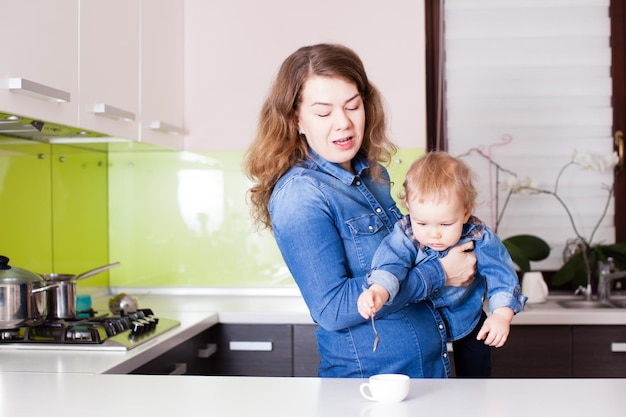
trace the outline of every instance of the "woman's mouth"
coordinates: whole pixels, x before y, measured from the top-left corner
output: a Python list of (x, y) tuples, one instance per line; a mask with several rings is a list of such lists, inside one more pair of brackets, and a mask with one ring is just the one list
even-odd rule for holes
[(353, 142), (353, 137), (351, 136), (343, 138), (334, 141), (332, 142), (336, 145), (343, 148), (349, 148)]

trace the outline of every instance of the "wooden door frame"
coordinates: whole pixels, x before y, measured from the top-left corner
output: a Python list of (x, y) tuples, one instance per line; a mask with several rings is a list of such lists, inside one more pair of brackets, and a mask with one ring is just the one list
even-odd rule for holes
[[(612, 97), (613, 111), (613, 134), (618, 131), (626, 132), (626, 67), (625, 63), (626, 47), (626, 8), (623, 0), (610, 0), (611, 38), (612, 62), (611, 71), (613, 83), (613, 93)], [(616, 173), (615, 188), (615, 214), (614, 219), (616, 230), (616, 242), (622, 242), (626, 241), (626, 207), (626, 168), (623, 168)]]
[[(444, 95), (437, 94), (443, 87), (443, 57), (444, 0), (425, 0), (426, 56), (426, 114), (427, 150), (447, 150), (446, 133), (446, 105)], [(626, 50), (626, 7), (623, 0), (610, 0), (609, 12), (611, 21), (611, 31), (610, 42), (612, 53), (612, 61), (611, 70), (613, 86), (612, 104), (613, 108), (613, 133), (618, 131), (626, 132), (626, 66), (625, 62)], [(615, 213), (614, 220), (616, 231), (616, 242), (626, 242), (626, 206), (626, 166), (616, 174), (615, 187)]]

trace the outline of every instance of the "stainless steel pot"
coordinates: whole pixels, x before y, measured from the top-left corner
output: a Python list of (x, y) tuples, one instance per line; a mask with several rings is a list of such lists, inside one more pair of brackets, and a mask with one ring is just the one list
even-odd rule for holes
[(54, 273), (41, 275), (45, 281), (56, 285), (55, 291), (49, 291), (47, 295), (48, 317), (59, 319), (68, 319), (75, 318), (76, 314), (76, 297), (77, 281), (93, 276), (112, 268), (120, 265), (119, 261), (106, 265), (102, 266), (78, 275), (68, 274), (58, 274)]
[(9, 258), (0, 254), (0, 329), (11, 329), (29, 326), (35, 326), (40, 324), (46, 319), (47, 311), (47, 301), (45, 292), (50, 289), (54, 289), (58, 285), (48, 285), (44, 279), (37, 274), (21, 268), (9, 265)]

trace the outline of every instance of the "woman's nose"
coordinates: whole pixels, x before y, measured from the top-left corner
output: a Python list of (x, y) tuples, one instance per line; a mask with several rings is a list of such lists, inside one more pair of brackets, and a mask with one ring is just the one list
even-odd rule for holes
[(349, 117), (345, 110), (340, 110), (342, 111), (337, 111), (335, 115), (334, 122), (335, 128), (339, 130), (344, 129), (349, 127), (351, 122)]

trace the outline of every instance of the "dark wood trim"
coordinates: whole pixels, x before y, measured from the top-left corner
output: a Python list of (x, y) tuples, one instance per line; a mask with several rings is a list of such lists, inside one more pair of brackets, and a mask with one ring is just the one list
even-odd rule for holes
[(425, 0), (425, 11), (426, 45), (425, 49), (426, 57), (426, 92), (427, 150), (447, 150), (447, 144), (445, 130), (445, 105), (438, 99), (438, 92), (442, 90), (442, 84), (444, 81), (441, 76), (443, 68), (441, 67), (443, 52), (443, 21), (442, 17), (444, 0)]
[[(610, 0), (611, 38), (612, 62), (611, 68), (613, 87), (613, 134), (619, 130), (626, 133), (626, 67), (625, 63), (626, 47), (626, 8), (623, 0)], [(626, 168), (622, 168), (616, 175), (615, 186), (615, 214), (614, 219), (616, 230), (616, 242), (626, 242), (626, 201)]]

